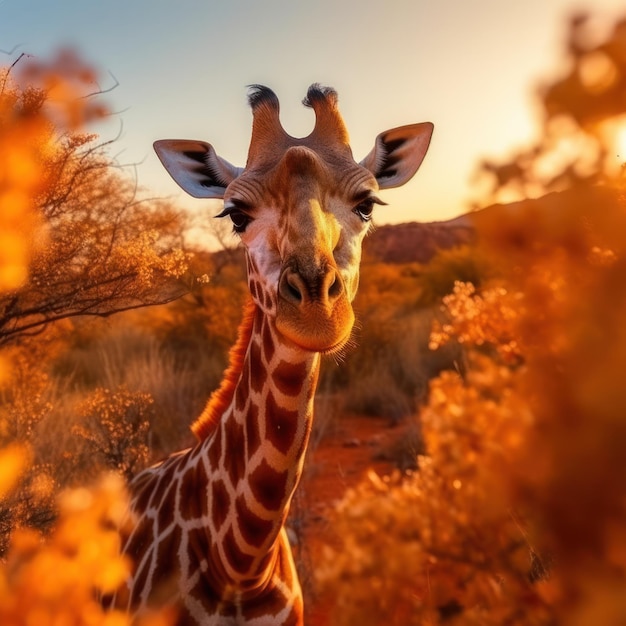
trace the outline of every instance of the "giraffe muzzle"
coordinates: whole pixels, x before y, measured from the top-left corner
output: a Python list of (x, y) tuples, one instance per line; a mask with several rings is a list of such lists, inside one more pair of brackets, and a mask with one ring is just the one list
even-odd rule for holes
[(350, 335), (354, 321), (354, 314), (341, 276), (336, 268), (329, 264), (316, 267), (293, 263), (286, 266), (279, 279), (278, 294), (277, 327), (290, 340), (306, 349), (318, 352), (332, 352), (344, 345)]

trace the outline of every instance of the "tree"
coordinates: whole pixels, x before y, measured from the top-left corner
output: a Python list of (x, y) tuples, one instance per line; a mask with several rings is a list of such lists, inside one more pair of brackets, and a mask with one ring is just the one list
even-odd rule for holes
[(78, 130), (82, 123), (103, 115), (105, 110), (93, 101), (102, 91), (88, 92), (96, 78), (93, 71), (80, 63), (74, 55), (64, 52), (50, 65), (23, 56), (10, 67), (0, 71), (0, 166), (0, 200), (6, 257), (0, 259), (0, 289), (0, 346), (40, 331), (52, 322), (80, 315), (106, 316), (119, 311), (172, 301), (188, 291), (187, 268), (188, 255), (184, 250), (184, 221), (180, 213), (166, 201), (139, 198), (136, 184), (107, 154), (111, 142), (98, 143), (95, 136)]

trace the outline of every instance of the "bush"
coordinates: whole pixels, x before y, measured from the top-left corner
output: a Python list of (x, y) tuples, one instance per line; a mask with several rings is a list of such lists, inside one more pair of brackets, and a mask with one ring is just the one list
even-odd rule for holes
[(451, 292), (456, 281), (467, 282), (479, 287), (489, 278), (496, 274), (496, 270), (487, 261), (477, 246), (464, 245), (448, 249), (439, 250), (425, 267), (420, 278), (421, 288), (420, 305), (425, 307), (430, 306), (439, 306), (442, 298)]
[[(419, 458), (419, 470), (408, 477), (380, 478), (373, 474), (337, 506), (335, 525), (341, 545), (327, 549), (318, 574), (321, 586), (334, 600), (333, 621), (338, 624), (581, 625), (625, 622), (624, 590), (626, 586), (626, 467), (626, 388), (622, 380), (626, 355), (626, 211), (624, 178), (610, 169), (600, 127), (609, 115), (624, 113), (624, 94), (626, 20), (618, 23), (606, 42), (592, 48), (582, 31), (584, 20), (573, 21), (568, 74), (543, 91), (547, 127), (541, 143), (501, 166), (488, 168), (496, 183), (495, 191), (565, 188), (559, 193), (475, 216), (481, 248), (501, 276), (481, 287), (459, 282), (444, 302), (446, 318), (436, 325), (431, 339), (434, 347), (453, 337), (464, 345), (467, 368), (463, 377), (448, 371), (432, 382), (428, 404), (420, 414), (428, 456)], [(570, 138), (565, 128), (586, 136), (583, 154), (568, 152), (569, 163), (546, 176), (545, 161)], [(589, 69), (598, 55), (615, 70), (598, 82)]]
[(139, 471), (147, 466), (149, 455), (148, 440), (153, 399), (149, 394), (138, 392), (130, 392), (126, 389), (120, 388), (113, 392), (107, 389), (98, 388), (81, 404), (80, 411), (83, 417), (82, 423), (74, 427), (73, 432), (84, 440), (89, 451), (101, 458), (102, 465), (117, 471), (128, 481)]
[(394, 305), (384, 303), (380, 305), (371, 304), (372, 308), (364, 311), (360, 321), (360, 327), (355, 332), (355, 348), (338, 372), (328, 371), (327, 376), (336, 375), (344, 396), (346, 410), (372, 416), (385, 417), (393, 421), (398, 421), (412, 414), (427, 397), (429, 380), (443, 369), (462, 367), (460, 349), (451, 343), (436, 351), (429, 350), (430, 326), (439, 313), (433, 308), (414, 307), (410, 301), (413, 295), (410, 293)]
[[(114, 591), (129, 574), (130, 564), (120, 553), (120, 538), (117, 529), (128, 525), (126, 493), (119, 477), (108, 476), (91, 489), (84, 487), (63, 492), (59, 500), (59, 516), (53, 531), (46, 539), (32, 530), (20, 529), (14, 533), (6, 558), (0, 564), (0, 623), (13, 626), (26, 626), (30, 624), (89, 624), (95, 626), (168, 626), (175, 623), (174, 615), (167, 612), (143, 615), (134, 618), (122, 612), (105, 610), (97, 597)], [(24, 449), (12, 448), (0, 450), (0, 474), (4, 481), (0, 488), (0, 498), (5, 497), (12, 486), (18, 482), (20, 471), (28, 462)]]

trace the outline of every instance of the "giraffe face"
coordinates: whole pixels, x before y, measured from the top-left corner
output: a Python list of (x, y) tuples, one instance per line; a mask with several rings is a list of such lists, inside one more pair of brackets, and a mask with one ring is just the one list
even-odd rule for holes
[(362, 240), (369, 229), (373, 205), (382, 202), (377, 198), (378, 183), (370, 171), (356, 164), (348, 153), (327, 153), (314, 146), (296, 145), (288, 148), (271, 169), (258, 172), (253, 168), (246, 171), (226, 189), (224, 214), (229, 215), (247, 251), (249, 284), (252, 297), (268, 316), (274, 319), (278, 330), (287, 339), (305, 349), (320, 352), (332, 352), (342, 347), (349, 338), (354, 321), (352, 306), (358, 284)]
[(224, 198), (224, 209), (218, 217), (229, 216), (247, 251), (248, 277), (252, 297), (285, 338), (304, 349), (317, 352), (332, 352), (341, 348), (348, 340), (354, 321), (352, 301), (357, 291), (362, 240), (369, 228), (373, 205), (384, 204), (377, 196), (377, 190), (402, 185), (414, 175), (426, 154), (433, 128), (429, 122), (400, 127), (379, 134), (370, 153), (359, 164), (353, 159), (345, 126), (337, 107), (337, 93), (332, 89), (312, 84), (303, 103), (315, 110), (315, 128), (309, 136), (299, 139), (289, 136), (280, 125), (278, 99), (272, 91), (263, 86), (252, 86), (248, 100), (253, 110), (253, 127), (246, 168), (237, 168), (217, 155), (209, 143), (185, 140), (162, 140), (155, 143), (155, 150), (172, 177), (194, 197)]

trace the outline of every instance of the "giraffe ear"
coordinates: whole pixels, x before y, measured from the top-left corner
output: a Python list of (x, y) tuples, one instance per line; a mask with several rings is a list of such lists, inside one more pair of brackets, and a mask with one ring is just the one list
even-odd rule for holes
[(381, 189), (396, 187), (403, 185), (416, 173), (424, 158), (428, 148), (434, 127), (432, 123), (427, 122), (395, 128), (384, 132), (377, 136), (374, 147), (360, 164), (374, 174)]
[(213, 147), (205, 142), (193, 140), (159, 140), (152, 145), (165, 168), (179, 186), (193, 197), (200, 198), (223, 198), (225, 189), (244, 170), (234, 166), (224, 159), (218, 156)]

